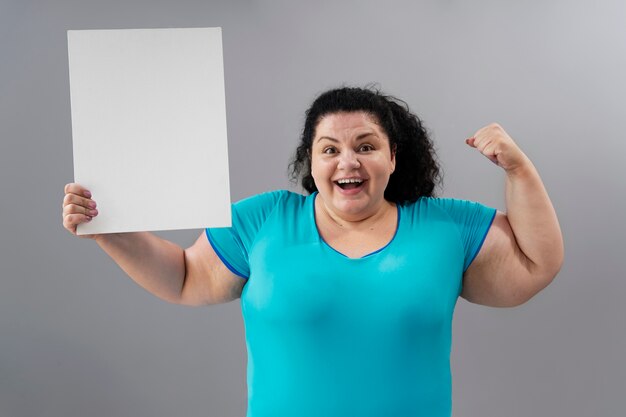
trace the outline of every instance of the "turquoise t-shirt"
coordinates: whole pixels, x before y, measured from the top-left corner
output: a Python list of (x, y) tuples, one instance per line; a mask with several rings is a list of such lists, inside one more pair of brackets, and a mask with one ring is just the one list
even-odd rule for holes
[(478, 252), (496, 213), (496, 209), (465, 200), (422, 197), (417, 202), (398, 206), (398, 224), (395, 236), (385, 247), (361, 258), (349, 258), (330, 247), (320, 236), (315, 223), (314, 204), (316, 193), (306, 196), (286, 191), (274, 191), (245, 199), (232, 206), (232, 227), (206, 229), (208, 238), (220, 258), (233, 273), (247, 279), (241, 297), (248, 355), (248, 417), (422, 416), (447, 417), (451, 415), (451, 383), (450, 362), (452, 312), (462, 288), (462, 275)]

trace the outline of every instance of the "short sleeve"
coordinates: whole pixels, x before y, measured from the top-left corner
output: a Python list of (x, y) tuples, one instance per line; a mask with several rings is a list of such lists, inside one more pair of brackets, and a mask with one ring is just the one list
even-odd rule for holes
[(275, 191), (252, 196), (231, 205), (232, 221), (232, 226), (223, 228), (207, 228), (205, 232), (209, 241), (217, 255), (231, 272), (243, 278), (248, 278), (250, 274), (248, 259), (249, 252), (259, 231), (286, 191)]
[(438, 204), (452, 219), (458, 228), (465, 251), (463, 270), (465, 272), (476, 256), (483, 244), (489, 229), (497, 212), (495, 209), (473, 201), (447, 198), (437, 199)]

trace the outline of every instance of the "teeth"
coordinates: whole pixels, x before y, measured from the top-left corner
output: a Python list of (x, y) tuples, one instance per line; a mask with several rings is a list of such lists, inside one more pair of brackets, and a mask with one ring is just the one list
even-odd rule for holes
[(356, 183), (361, 183), (364, 181), (360, 179), (341, 179), (337, 181), (339, 184)]

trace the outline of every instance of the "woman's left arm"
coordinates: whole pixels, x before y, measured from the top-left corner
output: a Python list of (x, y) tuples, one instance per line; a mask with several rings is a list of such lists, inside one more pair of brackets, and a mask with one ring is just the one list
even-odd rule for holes
[(564, 255), (563, 240), (557, 216), (538, 172), (530, 160), (515, 143), (499, 124), (491, 124), (476, 132), (472, 138), (465, 140), (468, 145), (477, 149), (490, 160), (505, 170), (506, 178), (506, 214), (498, 212), (479, 253), (464, 274), (463, 290), (461, 296), (470, 302), (497, 307), (509, 307), (523, 304), (548, 285), (556, 275), (562, 266)]

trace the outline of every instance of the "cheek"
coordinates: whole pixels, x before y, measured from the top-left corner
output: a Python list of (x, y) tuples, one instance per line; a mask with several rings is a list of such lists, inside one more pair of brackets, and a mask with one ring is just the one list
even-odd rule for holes
[(376, 166), (376, 170), (379, 176), (383, 177), (391, 174), (395, 168), (395, 162), (388, 157), (381, 155), (381, 156), (376, 158), (376, 160), (372, 162)]
[(327, 168), (323, 162), (318, 160), (311, 160), (311, 174), (315, 183), (317, 188), (324, 187), (328, 176), (326, 172), (327, 172)]
[(314, 177), (319, 176), (326, 176), (331, 170), (331, 164), (328, 162), (320, 158), (314, 158), (311, 162), (311, 172)]

